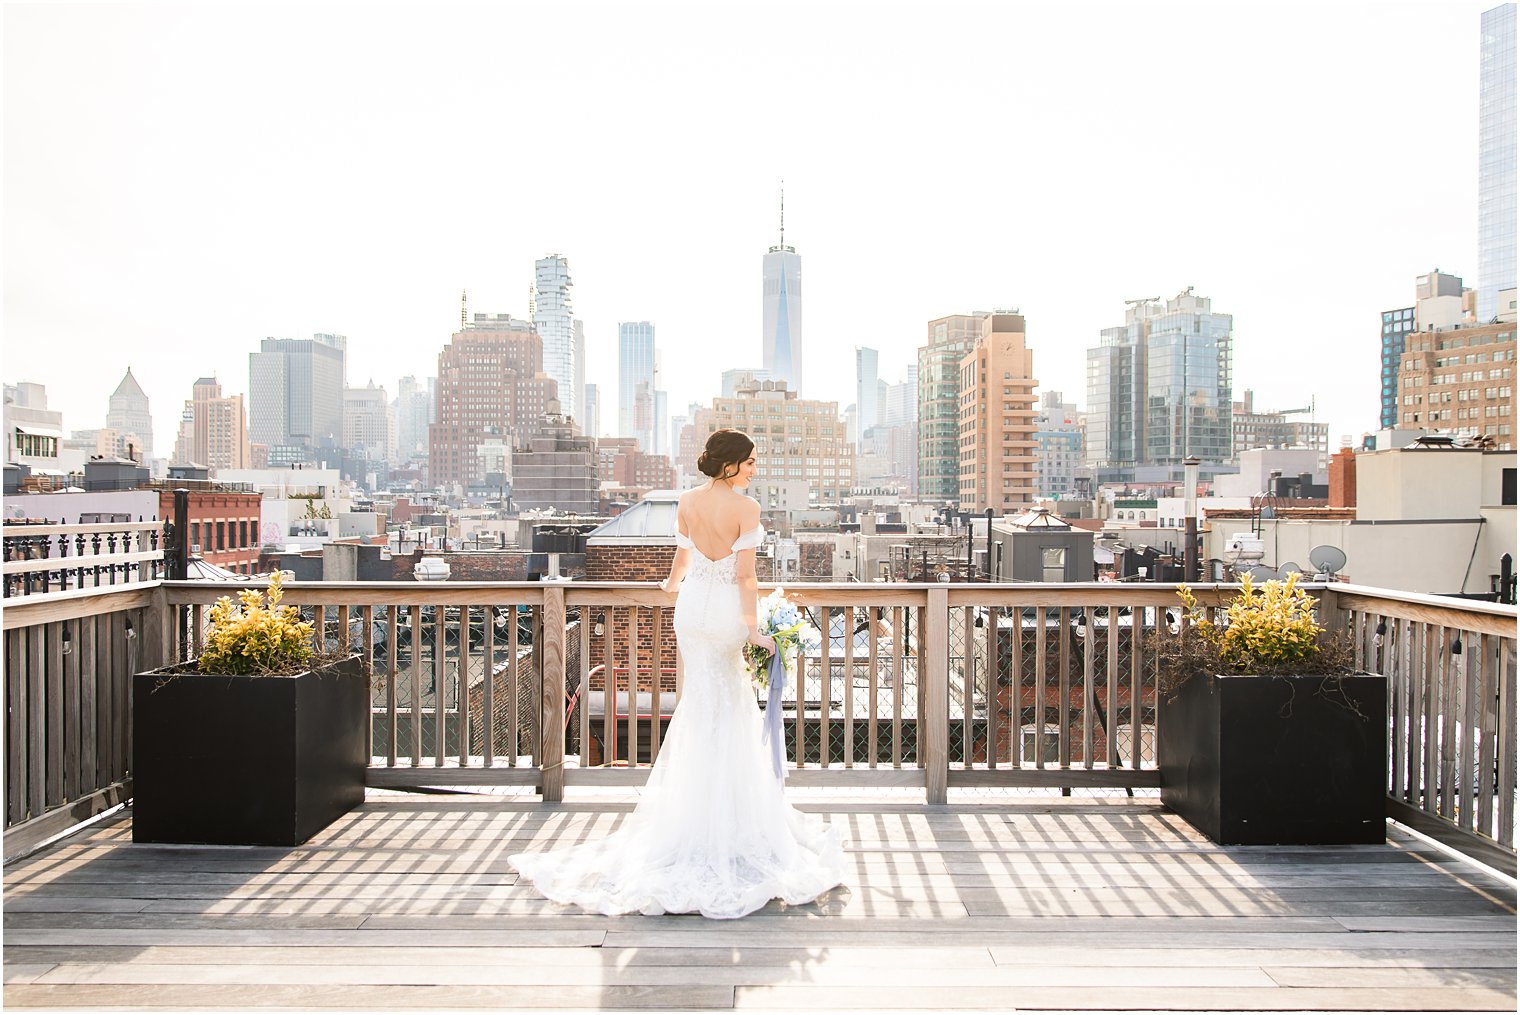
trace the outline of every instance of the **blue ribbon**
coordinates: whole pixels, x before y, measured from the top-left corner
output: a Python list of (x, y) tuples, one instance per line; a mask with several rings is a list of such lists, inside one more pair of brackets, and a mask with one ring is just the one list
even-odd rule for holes
[(762, 742), (770, 745), (774, 772), (777, 779), (784, 782), (785, 772), (783, 763), (784, 741), (782, 726), (781, 692), (785, 676), (784, 663), (779, 649), (772, 653), (769, 660), (768, 693), (762, 736)]

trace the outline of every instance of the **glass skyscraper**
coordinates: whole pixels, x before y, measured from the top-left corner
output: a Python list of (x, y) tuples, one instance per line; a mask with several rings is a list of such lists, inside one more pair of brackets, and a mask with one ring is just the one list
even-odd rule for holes
[(649, 321), (619, 323), (618, 347), (618, 436), (637, 438), (644, 453), (655, 453), (655, 328)]
[(1479, 121), (1478, 210), (1478, 266), (1476, 296), (1476, 313), (1479, 324), (1491, 321), (1498, 315), (1498, 291), (1516, 286), (1516, 5), (1509, 2), (1481, 14)]
[(802, 368), (801, 343), (801, 305), (800, 256), (784, 242), (784, 196), (781, 211), (780, 244), (770, 247), (763, 259), (763, 365), (770, 379), (785, 381), (789, 390), (800, 392)]
[(574, 325), (570, 293), (572, 283), (568, 268), (568, 259), (555, 253), (535, 261), (533, 322), (542, 341), (544, 371), (557, 382), (561, 413), (579, 418), (581, 414), (580, 394), (578, 390)]
[(1178, 465), (1191, 456), (1209, 463), (1226, 463), (1232, 458), (1232, 316), (1213, 312), (1210, 298), (1194, 296), (1190, 288), (1164, 303), (1148, 300), (1130, 306), (1124, 327), (1103, 330), (1099, 347), (1088, 350), (1088, 403), (1087, 462), (1101, 469)]
[(1400, 361), (1404, 352), (1406, 336), (1415, 329), (1415, 307), (1410, 307), (1382, 312), (1380, 382), (1380, 402), (1379, 429), (1389, 429), (1395, 427), (1399, 419), (1398, 396), (1398, 378)]

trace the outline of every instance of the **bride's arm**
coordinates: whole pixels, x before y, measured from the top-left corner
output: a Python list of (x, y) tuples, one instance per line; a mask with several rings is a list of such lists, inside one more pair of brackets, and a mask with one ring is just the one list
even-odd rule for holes
[(669, 574), (665, 580), (660, 583), (661, 590), (670, 593), (675, 593), (690, 566), (690, 551), (683, 547), (678, 547), (673, 557)]
[(758, 586), (756, 572), (756, 551), (752, 548), (738, 551), (736, 565), (741, 618), (748, 631), (748, 642), (762, 647), (771, 652), (775, 652), (775, 642), (770, 636), (760, 633), (757, 622), (757, 610)]
[[(665, 580), (660, 583), (661, 590), (667, 593), (675, 593), (678, 589), (680, 582), (690, 568), (690, 551), (679, 543), (673, 557), (669, 574)], [(680, 536), (690, 538), (682, 507), (678, 505), (677, 518), (677, 528)]]

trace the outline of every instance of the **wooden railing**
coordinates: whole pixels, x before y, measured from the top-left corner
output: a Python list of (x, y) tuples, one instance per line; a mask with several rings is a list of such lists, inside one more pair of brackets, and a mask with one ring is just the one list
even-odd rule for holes
[(3, 594), (6, 599), (32, 594), (146, 582), (164, 577), (164, 522), (158, 521), (75, 524), (6, 524), (0, 531), (0, 544), (3, 548)]
[[(929, 803), (944, 803), (956, 787), (1156, 787), (1157, 653), (1180, 619), (1172, 587), (1134, 584), (1009, 585), (847, 584), (789, 585), (810, 621), (806, 650), (794, 661), (782, 698), (788, 778), (793, 785), (922, 786)], [(565, 785), (640, 784), (661, 748), (662, 722), (681, 694), (686, 674), (669, 625), (674, 599), (645, 583), (291, 583), (285, 597), (316, 622), (326, 647), (358, 650), (372, 665), (370, 785), (388, 787), (515, 785), (536, 787), (546, 800), (562, 800)], [(1515, 607), (1338, 585), (1310, 586), (1326, 622), (1356, 638), (1358, 665), (1390, 679), (1389, 813), (1512, 869), (1515, 843)], [(198, 651), (208, 608), (228, 588), (198, 582), (163, 582), (154, 608), (144, 600), (82, 600), (67, 610), (131, 616), (153, 645), (135, 660), (116, 654), (117, 680), (151, 660), (191, 659)], [(64, 615), (42, 614), (38, 596), (30, 614), (6, 610), (7, 657), (43, 660), (7, 682), (11, 743), (32, 744), (12, 702), (43, 714), (54, 697), (30, 698), (34, 674), (70, 673), (47, 664)], [(17, 789), (28, 791), (27, 808), (70, 797), (18, 783), (13, 761), (7, 822), (34, 812), (15, 807)], [(1236, 586), (1199, 585), (1197, 599), (1212, 610), (1234, 596)]]
[(131, 794), (131, 673), (159, 666), (163, 659), (164, 590), (156, 584), (81, 590), (24, 597), (7, 603), (3, 612), (7, 759), (4, 852), (7, 857), (21, 854), (77, 823), (128, 799)]

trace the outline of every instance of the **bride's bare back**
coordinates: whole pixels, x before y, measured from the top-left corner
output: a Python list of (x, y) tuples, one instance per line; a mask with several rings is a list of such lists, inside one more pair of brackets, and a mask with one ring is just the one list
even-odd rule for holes
[(720, 560), (732, 553), (734, 544), (739, 537), (759, 524), (760, 508), (755, 500), (734, 490), (725, 483), (711, 483), (682, 494), (679, 499), (677, 516), (678, 530), (689, 537), (699, 551), (710, 560)]

